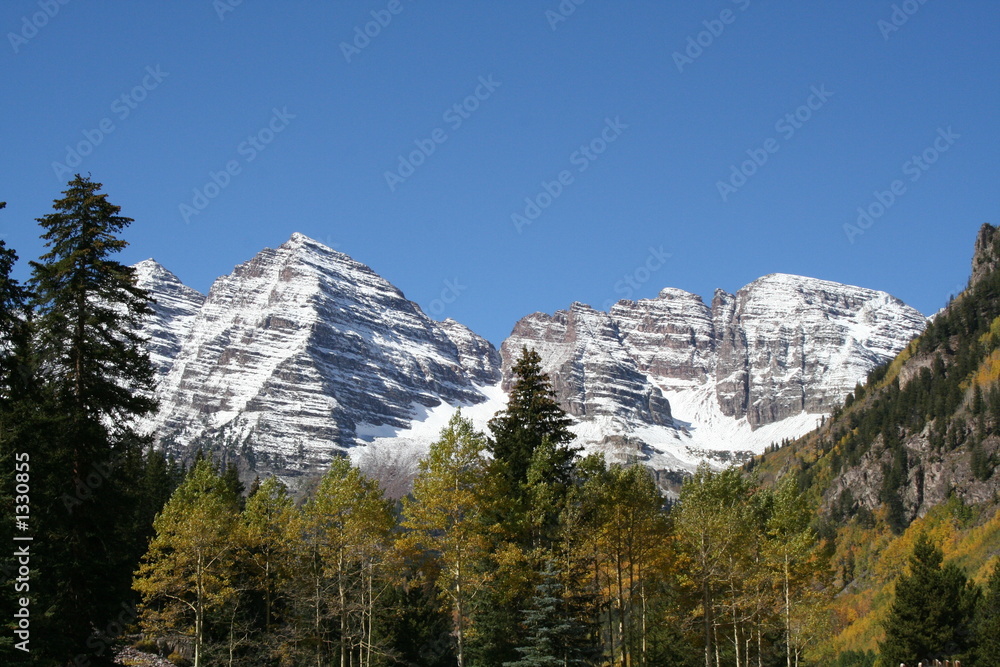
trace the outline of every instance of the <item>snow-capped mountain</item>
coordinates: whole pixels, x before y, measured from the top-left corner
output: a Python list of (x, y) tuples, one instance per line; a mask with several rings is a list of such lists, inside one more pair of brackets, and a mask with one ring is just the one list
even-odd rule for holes
[(146, 320), (145, 333), (148, 340), (147, 349), (159, 376), (165, 376), (179, 354), (183, 343), (191, 329), (192, 324), (205, 300), (205, 296), (184, 284), (171, 272), (151, 258), (134, 265), (137, 286), (150, 292), (155, 298), (152, 315)]
[[(397, 289), (367, 267), (298, 233), (277, 249), (267, 249), (215, 282), (194, 317), (157, 326), (162, 330), (187, 329), (179, 350), (161, 380), (158, 392), (162, 408), (149, 424), (163, 441), (182, 448), (197, 443), (231, 448), (271, 468), (309, 469), (327, 464), (336, 451), (352, 446), (371, 427), (407, 428), (420, 408), (434, 408), (442, 402), (475, 404), (486, 400), (476, 387), (499, 381), (499, 355), (489, 343), (456, 322), (435, 323)], [(153, 295), (159, 302), (162, 294), (155, 288)], [(158, 330), (148, 332), (155, 340)]]
[(578, 303), (553, 315), (536, 313), (520, 320), (499, 352), (488, 342), (454, 320), (434, 321), (370, 268), (299, 233), (283, 245), (264, 251), (215, 282), (206, 297), (186, 286), (152, 259), (136, 265), (139, 285), (149, 290), (158, 303), (145, 331), (158, 372), (160, 411), (144, 425), (165, 445), (181, 450), (197, 445), (230, 449), (261, 469), (291, 472), (322, 468), (338, 452), (376, 451), (379, 447), (420, 451), (432, 441), (457, 406), (481, 428), (505, 404), (511, 365), (523, 345), (537, 349), (563, 406), (579, 421), (574, 428), (585, 448), (638, 457), (658, 469), (691, 469), (702, 459), (731, 460), (736, 452), (759, 451), (770, 442), (806, 432), (876, 365), (898, 353), (925, 325), (925, 317), (886, 293), (795, 276), (769, 275), (732, 294), (718, 290), (710, 308), (696, 295), (668, 287), (654, 299), (618, 302), (606, 313)]
[(727, 459), (733, 451), (758, 451), (771, 442), (800, 435), (815, 426), (819, 416), (830, 412), (874, 367), (893, 357), (927, 326), (925, 316), (884, 292), (791, 275), (775, 274), (756, 280), (733, 295), (718, 289), (710, 308), (696, 295), (668, 287), (654, 299), (617, 302), (607, 314), (577, 303), (552, 315), (536, 313), (521, 319), (501, 348), (505, 384), (510, 382), (510, 368), (523, 346), (537, 349), (563, 407), (581, 420), (576, 432), (585, 443), (612, 445), (657, 465), (690, 467), (698, 459), (715, 455)]

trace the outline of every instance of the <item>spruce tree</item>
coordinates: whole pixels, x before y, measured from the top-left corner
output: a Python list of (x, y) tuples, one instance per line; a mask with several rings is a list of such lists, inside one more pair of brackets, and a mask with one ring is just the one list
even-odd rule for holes
[(588, 664), (585, 649), (586, 643), (581, 641), (581, 634), (567, 610), (564, 598), (564, 588), (559, 578), (560, 574), (550, 559), (541, 574), (541, 580), (537, 585), (529, 607), (524, 612), (523, 625), (527, 633), (523, 644), (516, 649), (520, 656), (518, 660), (504, 663), (504, 667), (563, 667)]
[(986, 590), (977, 609), (976, 628), (976, 651), (977, 659), (975, 663), (978, 667), (1000, 667), (1000, 557), (994, 560), (993, 572), (986, 585)]
[[(12, 277), (13, 268), (18, 259), (17, 253), (0, 238), (0, 409), (9, 408), (16, 399), (23, 396), (29, 376), (26, 355), (28, 344), (30, 317), (30, 290)], [(0, 209), (5, 208), (6, 202), (0, 202)]]
[(884, 625), (885, 637), (879, 646), (881, 658), (885, 664), (913, 664), (925, 660), (964, 658), (971, 645), (970, 627), (974, 594), (967, 584), (965, 575), (953, 564), (942, 565), (943, 553), (922, 533), (917, 539), (909, 563), (909, 572), (901, 576), (896, 585), (895, 596), (889, 615)]
[[(54, 202), (55, 212), (38, 219), (48, 252), (41, 256), (41, 262), (32, 262), (33, 274), (31, 282), (37, 296), (35, 304), (38, 315), (38, 343), (45, 378), (76, 422), (98, 423), (119, 436), (129, 432), (133, 420), (154, 410), (155, 403), (144, 390), (152, 389), (154, 372), (140, 332), (144, 318), (152, 313), (149, 294), (136, 285), (134, 269), (111, 258), (129, 244), (116, 236), (134, 221), (119, 215), (120, 207), (110, 203), (100, 189), (102, 185), (78, 174), (64, 193), (65, 197)], [(84, 442), (74, 456), (78, 475), (87, 462)]]
[(507, 407), (488, 422), (492, 437), (490, 447), (496, 461), (508, 482), (509, 490), (518, 499), (522, 498), (529, 467), (536, 449), (547, 439), (555, 449), (558, 459), (550, 462), (556, 468), (562, 467), (574, 457), (574, 450), (566, 446), (575, 437), (568, 428), (572, 421), (557, 403), (549, 378), (541, 369), (541, 359), (537, 352), (524, 347), (520, 357), (513, 367), (512, 372), (516, 379), (510, 391)]
[(34, 609), (33, 634), (39, 655), (63, 664), (84, 655), (93, 665), (111, 664), (104, 631), (134, 599), (130, 589), (130, 574), (146, 534), (136, 531), (140, 508), (137, 496), (142, 485), (143, 441), (132, 431), (133, 422), (156, 407), (151, 397), (153, 370), (139, 333), (143, 318), (150, 313), (149, 296), (135, 285), (134, 270), (112, 259), (128, 244), (117, 236), (132, 222), (100, 192), (101, 185), (78, 175), (54, 204), (54, 212), (38, 219), (47, 251), (32, 267), (31, 287), (33, 292), (32, 355), (39, 388), (16, 447), (29, 453), (32, 463), (32, 516), (35, 532), (32, 588)]

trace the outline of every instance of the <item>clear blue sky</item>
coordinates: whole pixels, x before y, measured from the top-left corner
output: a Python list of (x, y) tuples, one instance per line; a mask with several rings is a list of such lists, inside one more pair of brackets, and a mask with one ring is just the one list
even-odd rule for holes
[[(67, 145), (89, 152), (74, 170), (89, 172), (134, 222), (125, 262), (154, 257), (199, 291), (265, 246), (274, 247), (298, 230), (365, 262), (438, 318), (452, 317), (499, 344), (520, 316), (583, 301), (599, 307), (621, 296), (650, 297), (667, 285), (710, 296), (716, 286), (732, 291), (770, 272), (796, 273), (886, 290), (929, 314), (966, 280), (975, 232), (983, 222), (999, 223), (1000, 5), (993, 0), (902, 2), (895, 18), (892, 1), (850, 0), (833, 3), (749, 0), (686, 3), (584, 1), (564, 20), (555, 19), (559, 0), (486, 2), (373, 1), (336, 3), (211, 0), (108, 2), (7, 0), (0, 8), (0, 74), (2, 137), (0, 234), (22, 257), (19, 273), (42, 251), (34, 218), (46, 214), (70, 177), (53, 162), (67, 163)], [(851, 244), (844, 228), (895, 182), (898, 196)], [(543, 192), (543, 180), (559, 195), (520, 234), (510, 217)], [(429, 140), (435, 151), (392, 189), (384, 174)], [(718, 183), (753, 155), (768, 158), (751, 176), (723, 198)], [(205, 202), (194, 198), (230, 161), (235, 174)], [(374, 16), (387, 24), (366, 26), (374, 36), (345, 51)], [(204, 207), (186, 220), (180, 205)], [(926, 151), (933, 164), (909, 162)]]

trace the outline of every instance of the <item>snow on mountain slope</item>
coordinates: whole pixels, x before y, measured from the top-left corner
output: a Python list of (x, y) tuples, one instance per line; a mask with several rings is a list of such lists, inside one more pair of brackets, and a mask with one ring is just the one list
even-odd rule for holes
[[(717, 290), (711, 309), (698, 296), (674, 288), (663, 289), (656, 299), (617, 302), (608, 313), (599, 313), (580, 303), (551, 315), (536, 313), (520, 320), (501, 348), (505, 384), (511, 383), (510, 368), (523, 346), (538, 350), (562, 406), (581, 421), (575, 428), (583, 444), (622, 457), (637, 457), (655, 467), (693, 468), (699, 460), (738, 460), (784, 438), (796, 437), (815, 427), (821, 415), (829, 413), (874, 367), (893, 357), (926, 327), (926, 317), (884, 292), (797, 276), (774, 274), (756, 280), (733, 295)], [(649, 396), (656, 396), (657, 411), (650, 410)]]
[(238, 453), (253, 467), (290, 474), (324, 467), (334, 455), (377, 450), (423, 452), (458, 407), (481, 429), (505, 405), (511, 365), (523, 345), (538, 350), (561, 403), (576, 420), (573, 428), (586, 451), (599, 451), (613, 459), (639, 459), (658, 469), (693, 469), (702, 459), (721, 465), (813, 428), (869, 370), (901, 349), (926, 326), (922, 315), (885, 293), (779, 273), (759, 279), (733, 294), (718, 290), (710, 307), (697, 295), (667, 287), (654, 299), (618, 302), (606, 313), (578, 303), (552, 315), (536, 313), (519, 320), (500, 351), (455, 320), (434, 321), (370, 268), (299, 233), (283, 245), (265, 250), (216, 281), (206, 297), (187, 287), (152, 259), (136, 265), (138, 281), (158, 301), (145, 331), (159, 376), (160, 411), (143, 424), (165, 445), (182, 452), (199, 445)]
[(401, 428), (410, 424), (416, 413), (414, 407), (433, 408), (445, 400), (475, 404), (486, 399), (474, 385), (498, 381), (499, 356), (490, 344), (456, 323), (443, 325), (432, 320), (373, 270), (298, 233), (277, 249), (266, 249), (215, 283), (190, 326), (188, 335), (160, 386), (161, 411), (148, 424), (164, 442), (181, 448), (199, 444), (233, 449), (271, 468), (309, 469), (327, 464), (332, 456), (355, 444), (359, 423)]
[(137, 286), (150, 292), (155, 296), (155, 302), (152, 306), (153, 314), (147, 321), (144, 329), (148, 342), (147, 347), (158, 376), (165, 376), (170, 368), (190, 330), (193, 321), (205, 300), (205, 296), (183, 284), (177, 277), (154, 260), (148, 259), (134, 265)]

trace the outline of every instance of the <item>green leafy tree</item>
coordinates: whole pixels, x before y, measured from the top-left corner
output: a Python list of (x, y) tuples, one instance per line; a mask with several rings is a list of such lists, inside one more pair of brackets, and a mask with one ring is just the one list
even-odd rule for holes
[(205, 656), (209, 639), (208, 626), (236, 593), (234, 586), (234, 561), (237, 550), (238, 501), (226, 486), (210, 461), (200, 460), (154, 521), (155, 535), (137, 572), (133, 587), (142, 597), (140, 620), (145, 630), (158, 635), (178, 633), (191, 639), (194, 649), (194, 667), (206, 665)]
[(388, 548), (394, 521), (391, 504), (385, 499), (377, 482), (366, 477), (345, 458), (336, 458), (322, 479), (315, 493), (303, 507), (295, 530), (297, 535), (293, 577), (289, 583), (290, 620), (292, 628), (286, 653), (292, 661), (325, 664), (335, 661), (344, 667), (350, 664), (369, 665), (372, 659), (376, 600), (382, 589), (379, 566)]
[(674, 517), (675, 531), (681, 553), (690, 563), (690, 567), (682, 579), (683, 584), (699, 595), (701, 604), (700, 615), (705, 666), (710, 667), (719, 649), (716, 630), (722, 621), (718, 597), (722, 594), (724, 583), (734, 580), (739, 572), (732, 567), (743, 564), (741, 560), (732, 558), (733, 554), (742, 553), (752, 523), (748, 522), (746, 501), (751, 495), (750, 484), (737, 469), (730, 468), (718, 473), (713, 472), (706, 464), (702, 464), (691, 478), (684, 482)]
[(786, 475), (779, 484), (773, 496), (773, 506), (767, 522), (768, 548), (772, 567), (776, 570), (780, 588), (781, 612), (784, 624), (787, 667), (792, 667), (794, 654), (804, 648), (806, 637), (804, 632), (794, 632), (793, 628), (804, 629), (803, 623), (793, 623), (793, 617), (798, 617), (796, 603), (805, 598), (804, 589), (812, 580), (809, 564), (809, 558), (814, 548), (816, 536), (810, 525), (813, 514), (799, 488), (794, 475)]
[(474, 429), (473, 424), (456, 412), (420, 464), (412, 495), (403, 502), (403, 527), (411, 531), (407, 539), (416, 548), (435, 554), (440, 570), (435, 580), (452, 613), (457, 649), (457, 664), (462, 667), (467, 659), (466, 643), (471, 607), (470, 602), (490, 579), (482, 565), (491, 543), (487, 534), (481, 492), (482, 481), (487, 469), (485, 437)]
[(252, 633), (257, 651), (266, 655), (276, 651), (275, 635), (283, 620), (285, 608), (283, 593), (291, 576), (290, 567), (293, 549), (291, 542), (295, 537), (290, 531), (297, 514), (286, 487), (277, 477), (269, 477), (251, 492), (241, 516), (239, 545), (245, 570), (242, 574), (244, 595), (249, 598), (247, 606), (253, 610)]
[(971, 623), (975, 599), (973, 591), (967, 584), (965, 575), (952, 563), (942, 566), (943, 554), (923, 533), (917, 539), (909, 563), (909, 572), (903, 574), (896, 583), (895, 594), (889, 615), (884, 624), (885, 637), (878, 647), (882, 662), (889, 665), (939, 659), (963, 658), (971, 645)]
[(651, 625), (650, 598), (658, 583), (663, 544), (667, 537), (667, 528), (662, 510), (663, 499), (648, 467), (636, 465), (625, 466), (616, 464), (594, 479), (591, 489), (598, 502), (594, 532), (598, 556), (599, 577), (605, 582), (603, 589), (606, 600), (609, 656), (614, 657), (621, 663), (645, 664), (647, 658)]

